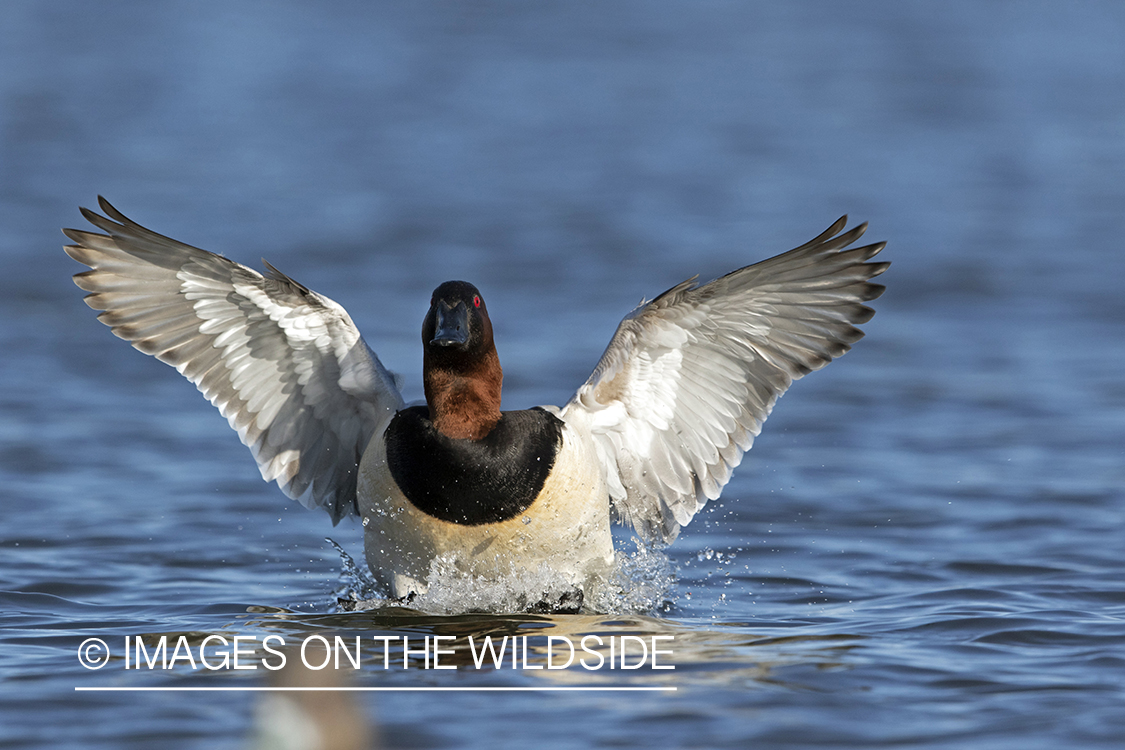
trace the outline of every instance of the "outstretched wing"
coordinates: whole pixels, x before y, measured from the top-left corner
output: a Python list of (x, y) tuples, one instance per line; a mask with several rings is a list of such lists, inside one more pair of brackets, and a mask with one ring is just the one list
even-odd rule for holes
[(67, 229), (63, 232), (76, 243), (65, 248), (69, 256), (93, 269), (74, 276), (75, 284), (90, 293), (85, 299), (117, 336), (131, 342), (134, 347), (175, 367), (215, 405), (251, 450), (266, 481), (275, 481), (288, 496), (309, 507), (324, 506), (335, 522), (355, 509), (357, 465), (370, 438), (404, 404), (392, 378), (363, 340), (344, 308), (307, 288), (270, 267), (266, 276), (228, 259), (159, 235), (129, 220), (100, 196), (99, 205), (108, 218), (83, 208), (84, 217), (107, 234)]
[(633, 311), (623, 320), (592, 375), (561, 412), (563, 419), (581, 420), (591, 428), (607, 476), (612, 503), (621, 522), (631, 523), (642, 538), (671, 541), (709, 499), (716, 499), (782, 393), (799, 378), (845, 353), (864, 334), (854, 325), (868, 321), (875, 312), (861, 303), (877, 298), (885, 288), (867, 281), (887, 269), (890, 263), (867, 263), (886, 243), (843, 250), (865, 233), (866, 223), (840, 235), (847, 221), (844, 216), (816, 239), (789, 252), (733, 272), (700, 287), (689, 279)]

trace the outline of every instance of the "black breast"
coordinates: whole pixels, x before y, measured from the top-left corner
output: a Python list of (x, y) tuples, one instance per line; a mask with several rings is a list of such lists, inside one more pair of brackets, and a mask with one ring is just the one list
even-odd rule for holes
[(543, 409), (506, 412), (488, 435), (479, 441), (449, 438), (434, 429), (426, 406), (415, 406), (397, 412), (385, 434), (387, 458), (392, 477), (409, 501), (420, 510), (438, 519), (463, 525), (478, 525), (501, 522), (521, 514), (535, 501), (552, 469), (562, 442), (563, 422)]

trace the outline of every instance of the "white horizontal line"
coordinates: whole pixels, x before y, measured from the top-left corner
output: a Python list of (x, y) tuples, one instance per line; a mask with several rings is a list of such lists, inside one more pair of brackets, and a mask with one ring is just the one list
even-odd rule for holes
[(636, 687), (632, 686), (586, 687), (567, 686), (521, 687), (484, 686), (480, 687), (354, 687), (331, 686), (313, 687), (270, 686), (244, 687), (122, 687), (118, 686), (102, 687), (93, 686), (89, 687), (77, 686), (74, 691), (103, 692), (479, 692), (595, 692), (658, 692), (677, 691), (678, 687)]

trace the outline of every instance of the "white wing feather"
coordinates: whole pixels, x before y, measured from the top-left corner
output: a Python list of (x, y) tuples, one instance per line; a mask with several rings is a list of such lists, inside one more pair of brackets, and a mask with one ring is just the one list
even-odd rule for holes
[(393, 379), (368, 347), (342, 306), (302, 286), (270, 266), (267, 276), (210, 252), (166, 238), (134, 223), (99, 196), (100, 207), (108, 218), (82, 208), (83, 215), (107, 235), (68, 229), (63, 232), (77, 244), (66, 247), (66, 253), (93, 270), (75, 275), (75, 284), (87, 291), (86, 304), (101, 311), (99, 319), (135, 347), (177, 368), (217, 407), (251, 450), (265, 481), (274, 481), (290, 497), (309, 507), (324, 507), (335, 521), (355, 510), (356, 469), (369, 440), (404, 403)]
[(619, 520), (632, 525), (643, 539), (671, 541), (707, 501), (717, 499), (781, 394), (798, 378), (842, 355), (864, 334), (854, 325), (868, 321), (875, 312), (861, 303), (878, 297), (885, 288), (867, 281), (885, 270), (890, 263), (865, 263), (884, 247), (883, 243), (842, 251), (865, 232), (866, 223), (840, 235), (847, 221), (844, 216), (819, 237), (796, 249), (699, 286), (689, 279), (635, 310), (623, 320), (592, 375), (560, 413), (564, 420), (584, 422), (593, 433)]

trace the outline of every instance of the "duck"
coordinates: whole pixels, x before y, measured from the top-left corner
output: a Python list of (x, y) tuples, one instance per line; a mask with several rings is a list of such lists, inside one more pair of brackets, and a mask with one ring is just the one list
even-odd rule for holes
[(702, 284), (693, 276), (625, 314), (592, 373), (565, 405), (501, 410), (503, 374), (484, 297), (476, 285), (454, 279), (435, 287), (422, 326), (424, 403), (405, 404), (397, 377), (384, 367), (343, 307), (265, 263), (264, 274), (217, 254), (160, 235), (132, 221), (99, 195), (100, 214), (82, 207), (79, 211), (99, 232), (65, 228), (67, 255), (90, 269), (73, 276), (100, 321), (137, 349), (174, 367), (218, 409), (253, 455), (263, 479), (303, 506), (325, 510), (334, 524), (351, 515), (362, 519), (366, 564), (385, 594), (400, 602), (425, 594), (439, 568), (486, 581), (524, 578), (544, 569), (579, 596), (607, 576), (617, 557), (611, 527), (622, 523), (642, 544), (668, 545), (708, 502), (717, 500), (781, 395), (800, 378), (850, 351), (885, 287), (872, 281), (891, 264), (871, 261), (886, 243), (850, 247), (866, 232), (866, 222), (846, 231), (846, 215), (806, 244)]

